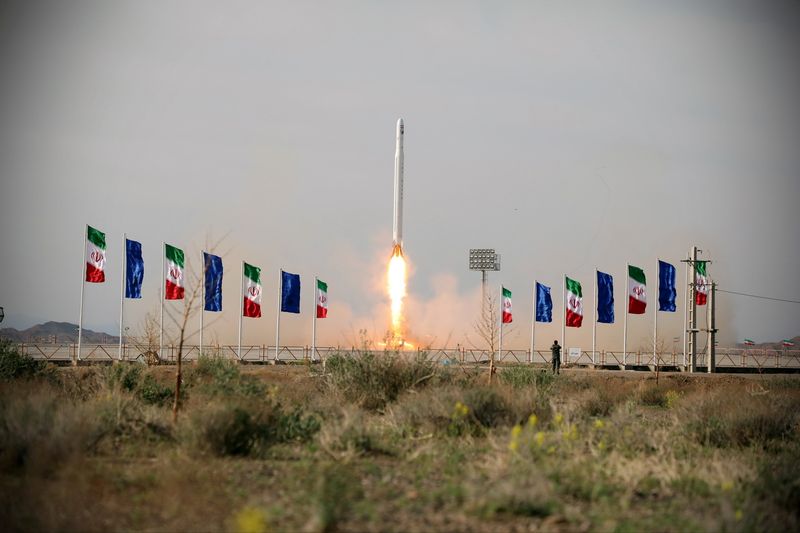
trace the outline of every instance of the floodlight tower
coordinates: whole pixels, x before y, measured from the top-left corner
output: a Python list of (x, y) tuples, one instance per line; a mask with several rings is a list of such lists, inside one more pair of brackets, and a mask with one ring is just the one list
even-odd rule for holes
[(482, 274), (482, 307), (486, 302), (486, 288), (488, 280), (488, 271), (500, 271), (501, 267), (501, 256), (496, 253), (495, 249), (469, 249), (469, 269), (475, 271), (480, 271)]

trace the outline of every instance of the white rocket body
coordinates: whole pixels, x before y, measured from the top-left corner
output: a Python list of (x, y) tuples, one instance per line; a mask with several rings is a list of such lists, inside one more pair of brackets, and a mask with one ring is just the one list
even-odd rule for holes
[(396, 135), (396, 149), (395, 160), (394, 183), (394, 202), (393, 225), (393, 254), (402, 253), (402, 234), (403, 212), (404, 147), (404, 127), (403, 118), (397, 120)]

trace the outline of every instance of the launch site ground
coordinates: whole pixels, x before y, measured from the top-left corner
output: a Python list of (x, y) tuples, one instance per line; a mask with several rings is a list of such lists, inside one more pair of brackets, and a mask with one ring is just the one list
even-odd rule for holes
[(182, 386), (186, 394), (175, 425), (172, 421), (172, 399), (176, 368), (131, 364), (60, 368), (37, 366), (5, 374), (0, 393), (0, 491), (8, 505), (0, 507), (0, 520), (7, 531), (28, 530), (440, 531), (619, 530), (775, 530), (798, 525), (800, 378), (795, 376), (662, 374), (567, 370), (558, 376), (527, 366), (502, 366), (490, 386), (485, 368), (449, 367), (388, 356), (329, 360), (327, 366), (248, 366), (213, 358), (187, 365)]

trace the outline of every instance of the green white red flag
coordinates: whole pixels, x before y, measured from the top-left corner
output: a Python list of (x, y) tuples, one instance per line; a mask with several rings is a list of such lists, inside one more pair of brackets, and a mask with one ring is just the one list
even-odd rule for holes
[(326, 318), (328, 311), (328, 288), (327, 283), (317, 279), (316, 290), (316, 318)]
[(92, 283), (102, 283), (105, 281), (104, 270), (106, 259), (106, 247), (105, 234), (90, 226), (87, 226), (86, 251), (86, 268), (85, 281)]
[(501, 303), (502, 317), (502, 324), (512, 323), (513, 319), (512, 308), (512, 292), (504, 287), (501, 287), (502, 291)]
[(756, 344), (755, 343), (752, 339), (746, 338), (744, 340), (744, 345), (748, 346), (752, 346)]
[(260, 279), (260, 275), (261, 269), (245, 262), (243, 266), (243, 317), (261, 318), (262, 287)]
[(581, 327), (583, 315), (582, 290), (581, 285), (579, 282), (566, 277), (565, 281), (566, 289), (565, 299), (566, 315), (565, 319), (567, 327)]
[(628, 312), (631, 314), (645, 314), (647, 301), (646, 296), (646, 279), (644, 271), (639, 267), (628, 265), (628, 291), (629, 301)]
[(183, 250), (165, 243), (165, 288), (164, 299), (169, 300), (176, 300), (184, 298), (184, 277), (185, 259)]
[(695, 273), (696, 305), (705, 305), (707, 301), (708, 289), (707, 266), (707, 261), (696, 261), (695, 266)]
[(787, 347), (791, 347), (795, 346), (795, 343), (792, 341), (788, 339), (784, 339), (782, 342), (782, 346)]

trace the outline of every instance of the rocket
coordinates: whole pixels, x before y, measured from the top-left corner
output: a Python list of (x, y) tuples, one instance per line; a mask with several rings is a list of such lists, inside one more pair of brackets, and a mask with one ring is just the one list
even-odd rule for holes
[(403, 196), (404, 152), (404, 127), (403, 118), (397, 120), (396, 131), (396, 148), (395, 159), (394, 182), (394, 199), (393, 222), (393, 243), (392, 256), (402, 255)]

